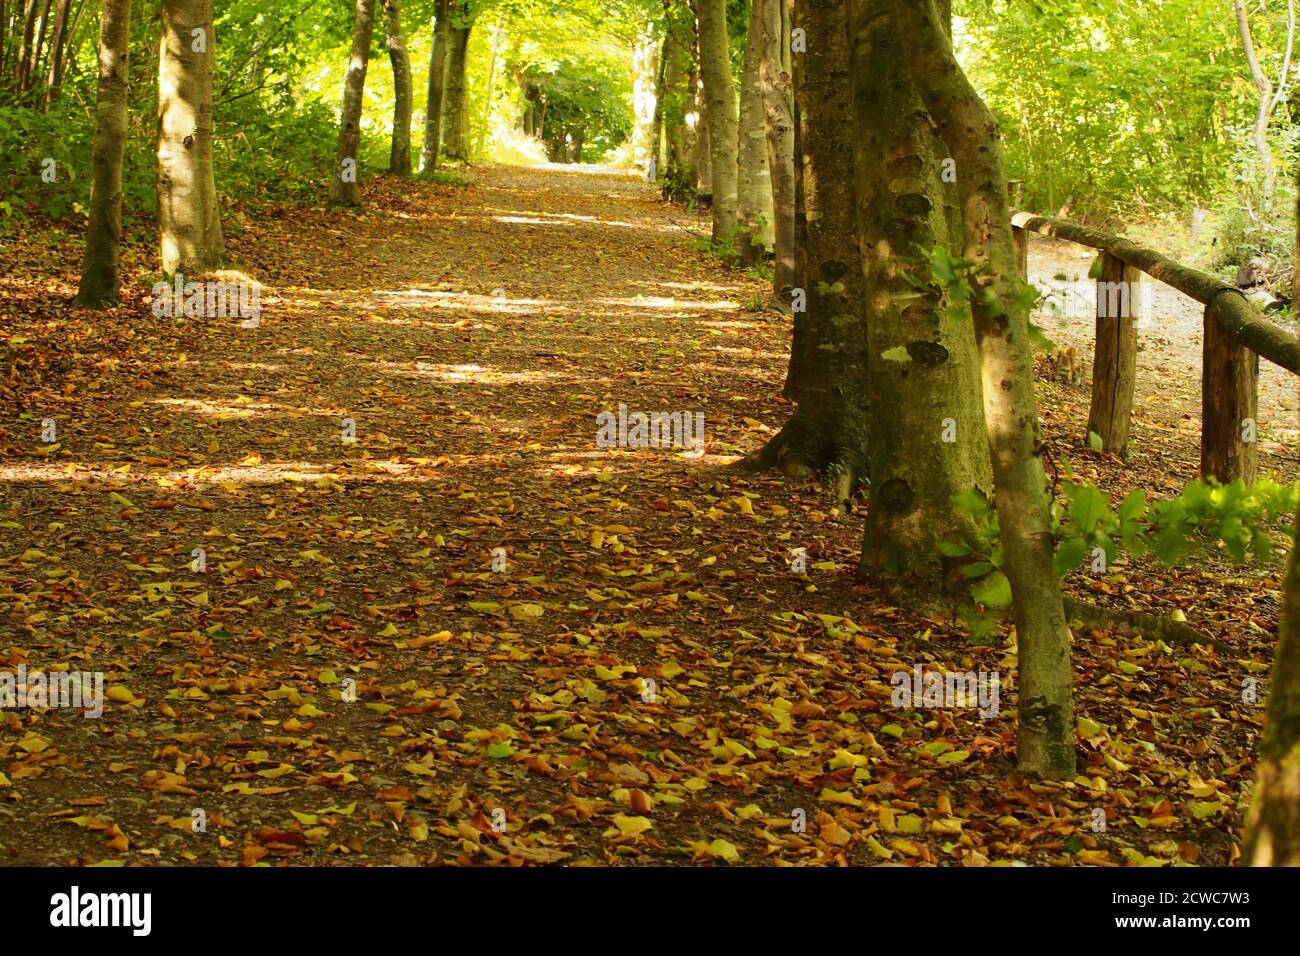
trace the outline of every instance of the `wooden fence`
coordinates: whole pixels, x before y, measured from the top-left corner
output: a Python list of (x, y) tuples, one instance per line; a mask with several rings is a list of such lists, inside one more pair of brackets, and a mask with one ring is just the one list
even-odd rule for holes
[(1096, 331), (1089, 430), (1099, 436), (1106, 451), (1124, 455), (1127, 449), (1136, 375), (1137, 330), (1132, 315), (1144, 274), (1181, 292), (1205, 306), (1203, 344), (1201, 474), (1227, 482), (1240, 478), (1252, 483), (1257, 471), (1258, 362), (1261, 357), (1300, 376), (1300, 340), (1291, 332), (1265, 319), (1241, 291), (1213, 276), (1185, 266), (1136, 243), (1063, 220), (1016, 211), (1012, 217), (1022, 279), (1028, 279), (1028, 234), (1032, 232), (1065, 240), (1098, 250), (1103, 258), (1096, 282)]

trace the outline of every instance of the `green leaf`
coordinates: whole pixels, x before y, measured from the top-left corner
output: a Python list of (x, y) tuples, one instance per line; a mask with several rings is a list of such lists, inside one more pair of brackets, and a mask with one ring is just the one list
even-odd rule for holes
[(905, 346), (897, 346), (881, 353), (881, 358), (890, 361), (902, 363), (907, 363), (911, 361), (910, 356)]
[(1058, 578), (1062, 578), (1078, 567), (1088, 553), (1087, 541), (1081, 536), (1076, 535), (1064, 539), (1058, 545), (1054, 559), (1054, 567)]
[(971, 593), (977, 602), (991, 608), (1005, 607), (1012, 603), (1012, 594), (1011, 587), (1007, 578), (1001, 571), (994, 571), (981, 581), (972, 586)]

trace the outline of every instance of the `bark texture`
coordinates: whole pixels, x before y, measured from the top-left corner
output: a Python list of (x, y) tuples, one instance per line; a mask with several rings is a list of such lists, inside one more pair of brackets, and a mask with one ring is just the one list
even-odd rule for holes
[[(448, 74), (444, 105), (443, 132), (444, 151), (448, 158), (462, 162), (469, 160), (468, 76), (468, 51), (473, 24), (454, 18), (448, 52)], [(465, 16), (462, 4), (462, 12), (457, 16)]]
[(163, 273), (197, 275), (220, 267), (225, 254), (213, 159), (213, 70), (215, 43), (211, 0), (162, 0), (161, 11), (162, 25), (159, 72), (159, 108), (157, 141), (160, 253)]
[(421, 157), (421, 171), (427, 173), (436, 168), (442, 139), (442, 122), (447, 76), (447, 52), (450, 44), (451, 30), (450, 22), (451, 12), (451, 0), (438, 0), (434, 41), (431, 54), (424, 129), (424, 138)]
[(859, 260), (853, 180), (853, 115), (847, 23), (848, 0), (807, 0), (798, 5), (795, 25), (808, 33), (808, 52), (800, 55), (795, 73), (800, 111), (804, 216), (801, 222), (799, 277), (794, 297), (795, 325), (791, 375), (800, 381), (797, 410), (779, 434), (747, 464), (752, 468), (776, 467), (792, 478), (806, 478), (823, 471), (832, 474), (839, 500), (846, 501), (854, 485), (865, 476), (867, 437), (867, 341), (862, 274)]
[(795, 246), (795, 145), (791, 46), (791, 24), (787, 0), (753, 0), (761, 10), (760, 28), (762, 45), (761, 82), (773, 207), (772, 231), (775, 256), (774, 292), (788, 302), (789, 293), (796, 283), (797, 260)]
[(92, 177), (84, 260), (76, 302), (83, 306), (100, 307), (116, 303), (119, 298), (119, 253), (121, 229), (122, 175), (127, 129), (129, 24), (131, 0), (104, 0), (101, 18), (96, 132), (92, 150)]
[(373, 33), (375, 0), (356, 0), (355, 4), (353, 36), (348, 69), (345, 80), (340, 132), (330, 193), (331, 201), (337, 204), (355, 206), (360, 204), (359, 167), (360, 130), (365, 82)]
[[(1278, 647), (1268, 692), (1268, 707), (1251, 803), (1247, 816), (1244, 850), (1245, 861), (1251, 866), (1300, 866), (1300, 538), (1296, 538), (1284, 587), (1284, 603)], [(1300, 531), (1299, 515), (1295, 526)]]
[(726, 0), (698, 0), (700, 66), (706, 109), (707, 134), (710, 163), (712, 205), (712, 237), (715, 242), (723, 242), (733, 236), (737, 223), (738, 189), (738, 120), (736, 91), (731, 72), (726, 7)]
[(762, 35), (762, 3), (756, 0), (752, 4), (747, 34), (746, 53), (740, 89), (740, 107), (738, 129), (738, 229), (736, 245), (742, 264), (755, 265), (762, 261), (766, 249), (772, 245), (773, 198), (768, 154), (761, 72), (763, 50)]
[(1053, 779), (1071, 778), (1076, 770), (1069, 636), (1053, 561), (1054, 551), (1028, 335), (1029, 299), (1017, 274), (1017, 254), (1012, 234), (1000, 128), (958, 65), (944, 24), (932, 0), (889, 0), (900, 50), (921, 98), (956, 162), (964, 215), (965, 257), (980, 267), (970, 277), (974, 320), (981, 358), (984, 408), (989, 437), (1005, 571), (1012, 590), (1017, 639), (1019, 696), (1018, 763), (1020, 770)]
[(953, 507), (954, 495), (973, 489), (991, 492), (988, 443), (980, 399), (979, 355), (969, 309), (954, 300), (951, 292), (931, 282), (927, 251), (939, 247), (955, 254), (964, 245), (960, 198), (955, 185), (941, 181), (947, 151), (897, 50), (894, 24), (880, 14), (880, 0), (850, 0), (859, 239), (870, 340), (867, 357), (868, 405), (873, 409), (869, 449), (871, 491), (861, 571), (878, 584), (946, 610), (969, 601), (968, 585), (955, 565), (939, 553), (938, 542), (968, 540), (974, 532), (972, 516)]
[(411, 147), (411, 131), (413, 104), (413, 90), (411, 68), (401, 21), (399, 0), (383, 0), (386, 31), (386, 42), (393, 74), (395, 94), (392, 139), (390, 153), (390, 172), (400, 175), (409, 175), (412, 170)]

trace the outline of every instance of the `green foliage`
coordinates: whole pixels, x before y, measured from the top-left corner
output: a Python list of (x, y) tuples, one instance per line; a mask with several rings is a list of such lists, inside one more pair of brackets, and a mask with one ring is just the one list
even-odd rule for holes
[[(1062, 498), (1052, 502), (1051, 513), (1055, 546), (1055, 571), (1062, 579), (1100, 551), (1108, 567), (1122, 551), (1135, 558), (1150, 554), (1170, 566), (1220, 545), (1236, 563), (1271, 561), (1274, 533), (1290, 530), (1281, 524), (1295, 515), (1300, 498), (1300, 482), (1285, 485), (1263, 478), (1248, 487), (1240, 480), (1224, 485), (1212, 479), (1197, 479), (1186, 485), (1178, 496), (1149, 503), (1144, 492), (1135, 489), (1115, 509), (1099, 487), (1067, 481), (1062, 483)], [(966, 559), (960, 573), (972, 580), (971, 597), (983, 609), (963, 614), (978, 640), (987, 637), (999, 622), (999, 612), (1011, 604), (1010, 587), (1001, 569), (1003, 562), (997, 514), (992, 504), (977, 491), (967, 491), (955, 497), (954, 506), (974, 519), (975, 539), (965, 542), (940, 541), (939, 553), (950, 559)]]

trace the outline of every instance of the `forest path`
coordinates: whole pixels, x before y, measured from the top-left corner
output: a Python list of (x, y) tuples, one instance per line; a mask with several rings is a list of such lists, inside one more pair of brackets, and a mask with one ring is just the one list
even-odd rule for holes
[[(229, 212), (230, 252), (268, 287), (256, 325), (234, 319), (154, 317), (149, 302), (151, 249), (129, 249), (127, 303), (104, 315), (70, 308), (79, 249), (65, 244), (58, 278), (33, 254), (1, 285), (26, 379), (26, 431), (1, 431), (0, 662), (103, 671), (114, 693), (98, 721), (60, 709), (0, 712), (0, 858), (28, 864), (108, 861), (230, 863), (614, 862), (961, 863), (1227, 859), (1255, 724), (1211, 719), (1238, 699), (1245, 659), (1266, 657), (1276, 592), (1205, 566), (1152, 576), (1122, 568), (1100, 585), (1126, 598), (1183, 607), (1214, 635), (1242, 642), (1235, 658), (1158, 654), (1140, 640), (1080, 635), (1075, 644), (1079, 713), (1114, 729), (1116, 764), (1088, 750), (1088, 773), (1108, 775), (1106, 789), (1008, 786), (1015, 731), (1009, 650), (972, 645), (960, 626), (881, 604), (855, 577), (862, 518), (834, 514), (822, 489), (728, 472), (718, 466), (759, 445), (789, 413), (780, 396), (789, 320), (743, 308), (765, 285), (725, 270), (690, 242), (701, 221), (657, 201), (652, 185), (593, 172), (481, 168), (465, 190), (381, 177), (368, 181), (361, 213), (287, 206)], [(973, 709), (916, 713), (891, 706), (891, 674), (920, 666), (1002, 672), (1005, 710), (986, 721)], [(703, 413), (705, 454), (597, 447), (596, 415), (619, 408)], [(1048, 390), (1047, 432), (1111, 489), (1151, 477), (1077, 450), (1080, 418)], [(1079, 806), (1120, 789), (1173, 824), (1152, 830), (1121, 817), (1097, 840)], [(1223, 815), (1196, 816), (1178, 796), (1202, 777), (1222, 787)], [(1192, 461), (1186, 441), (1159, 445), (1159, 481)], [(1146, 707), (1142, 749), (1117, 742), (1133, 727), (1132, 694)], [(57, 423), (58, 445), (35, 444), (41, 420)], [(806, 549), (807, 575), (791, 572), (792, 550)], [(191, 831), (196, 808), (206, 814), (207, 833)]]

